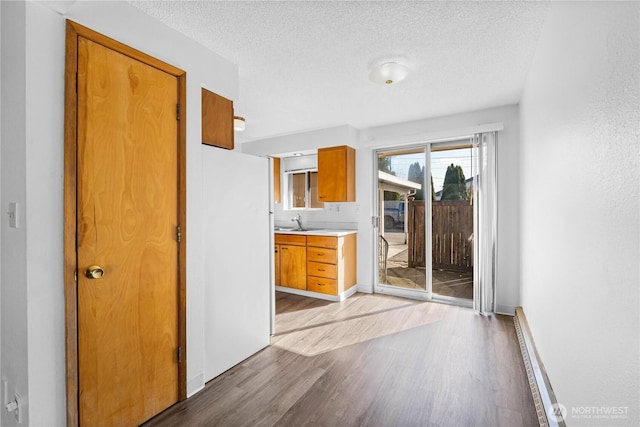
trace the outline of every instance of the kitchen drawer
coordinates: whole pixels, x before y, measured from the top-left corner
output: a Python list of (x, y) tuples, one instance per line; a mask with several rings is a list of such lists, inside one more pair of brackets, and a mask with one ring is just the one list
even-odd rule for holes
[(335, 279), (337, 278), (337, 269), (336, 265), (332, 264), (326, 264), (315, 262), (307, 262), (307, 274), (310, 276), (314, 276)]
[(305, 246), (307, 242), (307, 236), (303, 235), (287, 234), (280, 234), (276, 233), (275, 236), (275, 244), (281, 244), (296, 245)]
[(308, 277), (307, 286), (307, 290), (331, 295), (337, 295), (337, 281), (334, 279), (330, 279), (318, 277)]
[(324, 248), (307, 246), (307, 260), (312, 261), (324, 263), (335, 264), (337, 263), (337, 249), (330, 249)]
[(337, 247), (337, 237), (329, 236), (325, 236), (309, 235), (307, 242), (308, 246), (319, 247), (331, 248), (336, 249)]

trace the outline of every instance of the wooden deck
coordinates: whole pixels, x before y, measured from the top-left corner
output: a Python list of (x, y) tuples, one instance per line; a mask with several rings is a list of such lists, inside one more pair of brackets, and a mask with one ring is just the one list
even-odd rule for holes
[[(390, 285), (404, 288), (426, 290), (426, 281), (425, 268), (421, 267), (408, 267), (408, 250), (405, 244), (401, 243), (401, 238), (396, 234), (389, 239), (390, 243), (390, 256), (387, 261), (386, 283)], [(473, 300), (473, 273), (450, 271), (442, 269), (432, 269), (432, 293), (435, 295), (468, 299)]]
[[(432, 293), (436, 295), (473, 300), (473, 279), (471, 274), (438, 270), (433, 270), (432, 275)], [(412, 289), (426, 290), (425, 268), (394, 267), (387, 270), (387, 284), (394, 286)]]
[(154, 426), (421, 426), (537, 426), (538, 422), (520, 352), (512, 319), (504, 316), (479, 316), (469, 309), (449, 305), (409, 300), (382, 295), (357, 294), (343, 302), (329, 302), (289, 294), (277, 293), (276, 335), (272, 340), (272, 345), (211, 381), (196, 396), (177, 404), (145, 425)]

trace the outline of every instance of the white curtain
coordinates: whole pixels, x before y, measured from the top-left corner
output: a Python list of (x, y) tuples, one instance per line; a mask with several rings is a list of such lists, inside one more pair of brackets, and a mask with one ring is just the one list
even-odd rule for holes
[(477, 134), (473, 137), (474, 163), (474, 214), (475, 218), (474, 225), (475, 244), (474, 277), (475, 294), (474, 303), (474, 309), (482, 314), (494, 313), (495, 308), (497, 241), (497, 163), (496, 154), (497, 132)]

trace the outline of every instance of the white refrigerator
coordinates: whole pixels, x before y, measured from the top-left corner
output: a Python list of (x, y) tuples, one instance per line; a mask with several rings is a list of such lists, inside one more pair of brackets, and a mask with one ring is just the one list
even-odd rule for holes
[(205, 324), (205, 382), (210, 380), (268, 345), (272, 326), (274, 297), (272, 273), (273, 231), (272, 206), (270, 188), (270, 159), (247, 155), (237, 152), (202, 146), (204, 226), (203, 241), (204, 248)]

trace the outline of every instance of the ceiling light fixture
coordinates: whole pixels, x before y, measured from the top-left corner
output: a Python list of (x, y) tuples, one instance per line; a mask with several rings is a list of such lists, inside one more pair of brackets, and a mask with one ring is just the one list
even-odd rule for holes
[(238, 116), (234, 116), (234, 130), (240, 132), (244, 131), (245, 129), (245, 121), (244, 117)]
[(409, 74), (409, 69), (407, 66), (394, 62), (387, 62), (372, 68), (369, 76), (370, 80), (376, 83), (383, 83), (389, 85), (396, 83), (404, 79)]

